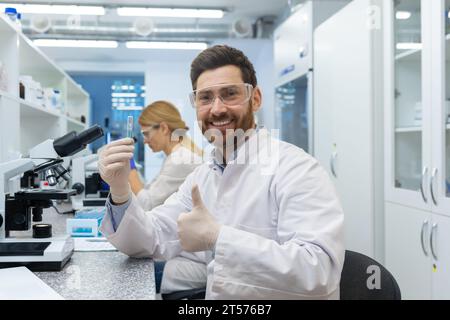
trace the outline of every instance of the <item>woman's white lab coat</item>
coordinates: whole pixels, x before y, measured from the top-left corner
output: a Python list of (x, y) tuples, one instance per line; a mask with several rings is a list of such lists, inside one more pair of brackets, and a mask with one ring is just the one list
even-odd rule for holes
[(158, 175), (149, 183), (144, 186), (144, 188), (137, 193), (137, 200), (138, 202), (144, 210), (148, 211), (164, 203), (165, 200), (172, 194), (177, 191), (180, 185), (184, 182), (186, 178), (196, 167), (202, 163), (202, 157), (181, 145), (179, 145), (175, 150), (165, 158), (161, 169)]
[[(299, 148), (271, 137), (263, 128), (238, 149), (236, 160), (228, 164), (223, 172), (213, 163), (206, 163), (198, 167), (181, 186), (178, 192), (169, 197), (165, 203), (150, 212), (145, 212), (133, 198), (116, 232), (113, 228), (110, 215), (106, 215), (102, 224), (102, 230), (107, 236), (108, 240), (122, 252), (131, 256), (169, 259), (180, 255), (199, 261), (204, 261), (207, 266), (207, 299), (338, 299), (340, 276), (344, 260), (343, 212), (334, 188), (327, 174), (316, 160)], [(182, 250), (177, 234), (177, 216), (192, 209), (191, 190), (194, 184), (198, 185), (204, 203), (212, 215), (223, 225), (216, 243), (215, 256), (210, 252), (187, 253)]]

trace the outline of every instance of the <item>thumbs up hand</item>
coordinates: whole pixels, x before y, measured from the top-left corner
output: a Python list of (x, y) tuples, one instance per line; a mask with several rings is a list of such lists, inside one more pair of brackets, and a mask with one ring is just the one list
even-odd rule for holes
[(181, 246), (186, 251), (191, 252), (195, 252), (209, 250), (213, 248), (217, 240), (220, 230), (221, 225), (217, 223), (213, 216), (212, 216), (204, 205), (197, 184), (192, 189), (192, 201), (193, 207), (191, 212), (187, 213), (182, 213), (177, 220), (178, 228), (178, 234)]

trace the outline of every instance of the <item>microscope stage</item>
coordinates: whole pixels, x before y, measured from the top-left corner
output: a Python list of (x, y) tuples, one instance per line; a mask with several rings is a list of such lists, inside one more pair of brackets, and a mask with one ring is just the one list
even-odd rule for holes
[(74, 242), (72, 238), (68, 236), (63, 237), (57, 237), (41, 239), (29, 238), (8, 238), (0, 240), (0, 268), (11, 267), (24, 266), (33, 271), (60, 271), (69, 260), (73, 253), (74, 246)]
[(76, 191), (72, 189), (24, 189), (14, 194), (16, 199), (25, 200), (68, 200), (71, 196), (76, 195)]

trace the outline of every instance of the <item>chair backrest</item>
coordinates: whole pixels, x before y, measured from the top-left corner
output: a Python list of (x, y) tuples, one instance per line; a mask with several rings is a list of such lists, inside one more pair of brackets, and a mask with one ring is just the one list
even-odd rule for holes
[[(341, 274), (340, 291), (340, 300), (401, 300), (401, 293), (398, 284), (390, 272), (381, 264), (369, 257), (357, 252), (346, 250), (345, 255), (345, 259), (343, 269)], [(169, 294), (162, 294), (162, 300), (199, 299), (204, 299), (205, 295), (205, 288), (174, 292)], [(379, 276), (379, 279), (375, 278)]]
[(401, 293), (399, 287), (395, 279), (387, 269), (379, 263), (371, 258), (360, 253), (346, 250), (344, 264), (341, 276), (340, 289), (340, 300), (401, 300)]
[(161, 294), (161, 298), (164, 300), (198, 300), (205, 299), (206, 288), (200, 288), (198, 289), (193, 289), (164, 294)]

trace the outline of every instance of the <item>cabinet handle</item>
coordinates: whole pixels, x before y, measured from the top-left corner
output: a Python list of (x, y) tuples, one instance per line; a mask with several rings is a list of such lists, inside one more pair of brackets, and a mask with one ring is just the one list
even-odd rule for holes
[(428, 220), (424, 220), (422, 225), (421, 232), (421, 243), (422, 249), (426, 257), (427, 255), (428, 257), (428, 253), (425, 247), (424, 240), (424, 233), (425, 229), (428, 225)]
[(428, 201), (428, 200), (425, 195), (423, 185), (425, 177), (425, 175), (426, 175), (428, 171), (428, 167), (424, 167), (423, 170), (422, 174), (422, 178), (421, 182), (420, 187), (421, 194), (424, 201), (426, 204)]
[(430, 239), (430, 246), (432, 255), (435, 260), (438, 260), (437, 254), (436, 254), (434, 246), (435, 231), (437, 230), (437, 225), (435, 222), (432, 226), (431, 230)]
[(330, 168), (332, 173), (335, 178), (337, 178), (337, 175), (335, 169), (335, 161), (337, 156), (337, 152), (333, 152), (330, 158)]
[(430, 185), (431, 197), (433, 202), (436, 206), (438, 205), (434, 193), (433, 184), (434, 186), (434, 180), (437, 174), (438, 170), (437, 168), (434, 168), (432, 172), (432, 173), (430, 181)]

